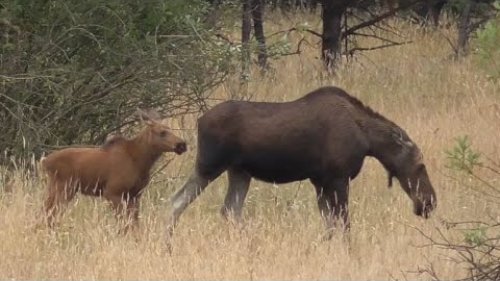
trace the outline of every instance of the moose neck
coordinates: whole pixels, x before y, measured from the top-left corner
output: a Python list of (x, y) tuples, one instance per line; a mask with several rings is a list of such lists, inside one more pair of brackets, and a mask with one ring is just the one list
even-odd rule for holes
[(158, 159), (161, 156), (162, 152), (156, 149), (151, 145), (150, 140), (150, 135), (148, 130), (144, 130), (137, 136), (129, 141), (129, 152), (135, 163), (139, 166), (141, 171), (147, 173)]
[(381, 163), (392, 176), (398, 176), (401, 165), (401, 162), (407, 154), (404, 151), (401, 141), (412, 143), (406, 133), (398, 126), (391, 121), (377, 118), (373, 118), (365, 122), (363, 128), (368, 139), (370, 148), (368, 154), (368, 155), (373, 157), (380, 161)]

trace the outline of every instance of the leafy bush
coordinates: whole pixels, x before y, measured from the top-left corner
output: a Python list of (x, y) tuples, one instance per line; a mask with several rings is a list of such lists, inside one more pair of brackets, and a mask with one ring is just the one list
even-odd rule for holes
[(181, 114), (196, 110), (204, 106), (205, 99), (213, 88), (223, 81), (232, 68), (232, 53), (226, 43), (217, 40), (203, 21), (208, 7), (203, 0), (102, 1), (54, 0), (8, 0), (0, 5), (0, 70), (0, 116), (4, 128), (0, 136), (1, 162), (10, 156), (25, 158), (33, 154), (38, 155), (49, 147), (79, 143), (100, 143), (108, 133), (131, 123), (127, 118), (138, 107), (153, 107), (168, 115)]
[(475, 167), (481, 165), (480, 161), (479, 161), (481, 154), (472, 150), (469, 138), (466, 136), (456, 138), (456, 145), (451, 150), (445, 151), (447, 156), (448, 160), (447, 168), (457, 171), (464, 172), (468, 174), (472, 174)]
[[(473, 281), (480, 280), (491, 281), (500, 279), (500, 218), (497, 213), (485, 218), (481, 218), (476, 221), (446, 222), (445, 227), (455, 229), (463, 234), (463, 241), (455, 242), (448, 238), (440, 231), (441, 236), (437, 239), (424, 235), (430, 240), (432, 245), (447, 249), (456, 255), (451, 259), (466, 267), (468, 274), (459, 280), (468, 280)], [(446, 152), (449, 162), (448, 168), (458, 173), (460, 183), (470, 189), (477, 198), (479, 202), (487, 200), (496, 204), (500, 207), (500, 187), (497, 180), (500, 175), (500, 164), (494, 160), (482, 155), (474, 150), (468, 136), (457, 138), (455, 147)], [(441, 280), (432, 267), (427, 272), (436, 280)], [(465, 178), (460, 178), (461, 174)]]
[[(495, 18), (487, 23), (483, 28), (477, 31), (477, 37), (475, 41), (475, 46), (477, 51), (476, 56), (478, 57), (480, 65), (485, 69), (490, 77), (494, 79), (500, 79), (500, 15), (497, 14)], [(495, 6), (500, 10), (500, 1), (497, 1)]]

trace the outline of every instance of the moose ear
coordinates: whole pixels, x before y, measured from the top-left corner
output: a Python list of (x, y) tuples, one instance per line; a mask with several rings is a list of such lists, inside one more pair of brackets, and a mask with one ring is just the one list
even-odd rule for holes
[(392, 136), (395, 141), (404, 148), (410, 148), (414, 146), (413, 142), (411, 140), (407, 139), (405, 139), (403, 132), (401, 129), (394, 129), (392, 132)]

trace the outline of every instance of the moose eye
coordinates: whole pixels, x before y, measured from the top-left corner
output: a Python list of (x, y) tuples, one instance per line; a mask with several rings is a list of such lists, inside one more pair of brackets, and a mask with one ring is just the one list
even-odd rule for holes
[(416, 171), (420, 173), (421, 172), (425, 169), (425, 168), (424, 164), (419, 164), (417, 167)]
[(168, 133), (166, 130), (164, 130), (159, 133), (160, 137), (166, 137)]

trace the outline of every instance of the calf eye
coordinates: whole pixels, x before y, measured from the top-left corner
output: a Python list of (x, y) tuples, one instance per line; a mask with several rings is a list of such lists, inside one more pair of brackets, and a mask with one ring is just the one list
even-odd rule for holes
[(159, 133), (160, 137), (166, 137), (168, 133), (165, 129), (164, 131), (162, 131)]

